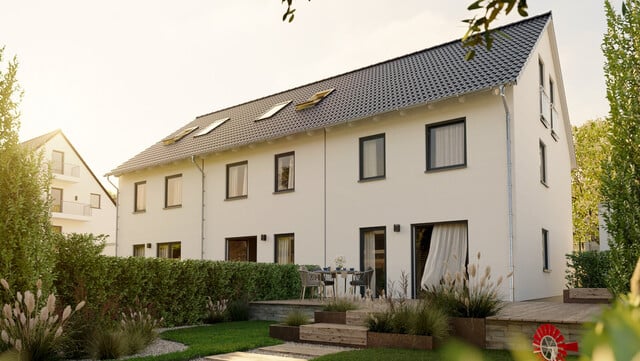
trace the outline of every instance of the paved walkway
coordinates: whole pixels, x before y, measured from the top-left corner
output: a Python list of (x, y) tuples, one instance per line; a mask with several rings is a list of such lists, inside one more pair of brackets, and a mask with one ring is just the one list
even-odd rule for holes
[(325, 355), (351, 350), (353, 348), (330, 346), (288, 342), (280, 345), (270, 346), (261, 348), (247, 352), (236, 352), (206, 357), (205, 359), (217, 361), (303, 361)]

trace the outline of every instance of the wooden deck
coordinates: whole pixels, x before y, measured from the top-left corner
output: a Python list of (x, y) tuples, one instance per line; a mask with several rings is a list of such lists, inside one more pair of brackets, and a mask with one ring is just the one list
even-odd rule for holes
[(553, 323), (576, 324), (581, 324), (592, 321), (600, 313), (603, 308), (609, 306), (601, 304), (584, 304), (549, 302), (541, 302), (528, 301), (524, 302), (511, 302), (506, 304), (504, 308), (498, 315), (489, 317), (486, 320), (527, 322), (540, 323)]

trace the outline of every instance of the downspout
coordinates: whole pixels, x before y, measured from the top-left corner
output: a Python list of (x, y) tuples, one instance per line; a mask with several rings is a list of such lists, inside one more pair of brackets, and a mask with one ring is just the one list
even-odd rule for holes
[(505, 112), (506, 136), (507, 173), (507, 189), (508, 211), (508, 231), (509, 253), (509, 265), (511, 276), (509, 278), (510, 300), (514, 302), (515, 296), (514, 269), (514, 254), (513, 256), (514, 249), (513, 210), (513, 203), (512, 156), (510, 122), (511, 124), (511, 114), (507, 104), (506, 96), (504, 91), (505, 85), (500, 85), (499, 90)]
[(115, 240), (115, 252), (114, 256), (116, 256), (117, 258), (118, 252), (118, 247), (119, 215), (119, 188), (111, 181), (110, 176), (112, 175), (108, 175), (106, 178), (109, 183), (116, 189), (116, 219)]
[(197, 167), (201, 174), (201, 232), (200, 236), (201, 240), (201, 260), (205, 259), (204, 258), (204, 234), (205, 218), (204, 214), (205, 210), (205, 174), (203, 169), (204, 165), (204, 160), (202, 160), (202, 167), (195, 160), (196, 156), (194, 154), (191, 158), (192, 163)]
[(323, 209), (323, 229), (324, 259), (324, 266), (327, 266), (327, 163), (326, 159), (327, 151), (327, 132), (326, 128), (323, 128), (323, 190)]

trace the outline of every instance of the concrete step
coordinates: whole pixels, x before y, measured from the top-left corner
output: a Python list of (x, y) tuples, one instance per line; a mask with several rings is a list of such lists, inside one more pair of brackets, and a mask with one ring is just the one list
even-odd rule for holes
[(278, 354), (287, 356), (296, 357), (314, 358), (330, 354), (337, 353), (354, 349), (352, 348), (333, 346), (309, 344), (305, 343), (296, 343), (288, 342), (280, 345), (269, 346), (260, 348), (260, 351), (274, 354)]
[(231, 353), (209, 356), (205, 359), (216, 361), (306, 361), (306, 359), (288, 357), (262, 354), (246, 352), (235, 352)]
[(367, 340), (367, 327), (361, 326), (320, 323), (316, 323), (314, 324), (304, 325), (300, 326), (300, 340), (304, 341), (321, 343), (339, 345), (361, 347), (365, 347)]

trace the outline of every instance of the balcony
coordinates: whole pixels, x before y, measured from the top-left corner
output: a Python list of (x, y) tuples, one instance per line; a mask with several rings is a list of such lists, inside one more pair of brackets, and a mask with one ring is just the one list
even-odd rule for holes
[(52, 204), (51, 209), (51, 217), (53, 218), (70, 220), (83, 221), (89, 221), (91, 218), (92, 210), (89, 204), (65, 201), (61, 203)]
[(51, 167), (52, 172), (54, 179), (55, 179), (67, 182), (76, 183), (80, 181), (80, 166), (76, 164), (66, 163), (62, 164), (54, 162), (52, 162)]

